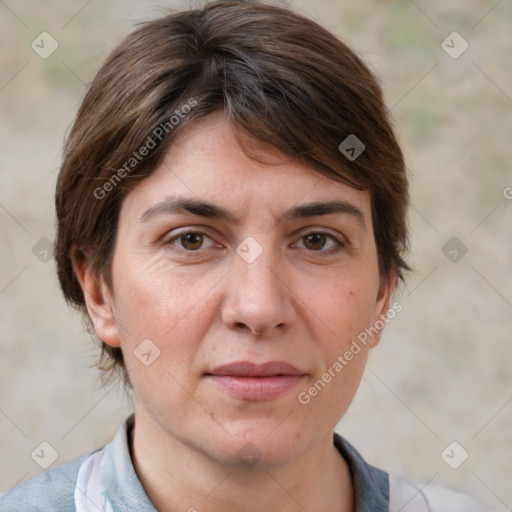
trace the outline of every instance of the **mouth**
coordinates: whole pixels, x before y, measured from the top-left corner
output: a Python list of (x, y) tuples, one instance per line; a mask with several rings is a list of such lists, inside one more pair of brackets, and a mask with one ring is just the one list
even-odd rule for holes
[(273, 361), (260, 364), (245, 361), (241, 361), (217, 367), (205, 374), (208, 379), (225, 391), (239, 398), (250, 400), (268, 400), (282, 395), (298, 384), (305, 377), (306, 373), (283, 361)]

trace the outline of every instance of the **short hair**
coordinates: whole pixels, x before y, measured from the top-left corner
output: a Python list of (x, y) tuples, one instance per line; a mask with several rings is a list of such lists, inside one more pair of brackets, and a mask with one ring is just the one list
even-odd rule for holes
[[(223, 110), (235, 136), (247, 135), (330, 178), (369, 192), (380, 276), (387, 279), (394, 270), (400, 279), (409, 268), (402, 257), (407, 247), (406, 211), (408, 204), (408, 187), (404, 161), (377, 79), (359, 57), (344, 43), (316, 22), (286, 8), (252, 2), (221, 0), (196, 9), (171, 13), (157, 19), (140, 23), (108, 56), (89, 87), (66, 139), (56, 189), (57, 229), (54, 252), (60, 284), (66, 301), (79, 309), (94, 336), (83, 293), (72, 266), (71, 251), (77, 247), (97, 276), (102, 276), (111, 290), (111, 266), (121, 203), (126, 194), (158, 167), (168, 149), (185, 127), (219, 109)], [(105, 383), (117, 373), (130, 385), (121, 350), (98, 340), (101, 347), (98, 363)]]

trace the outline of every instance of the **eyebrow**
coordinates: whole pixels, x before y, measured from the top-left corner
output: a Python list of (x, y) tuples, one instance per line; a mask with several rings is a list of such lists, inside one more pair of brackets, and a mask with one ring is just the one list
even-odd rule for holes
[[(157, 216), (165, 214), (184, 213), (190, 213), (198, 216), (226, 221), (236, 225), (240, 221), (232, 213), (222, 207), (206, 201), (188, 198), (174, 197), (170, 197), (148, 208), (139, 218), (139, 222), (144, 223)], [(338, 200), (332, 200), (330, 201), (322, 201), (296, 205), (284, 212), (279, 220), (294, 220), (311, 217), (324, 215), (339, 214), (352, 217), (366, 230), (365, 220), (363, 212), (357, 207), (347, 202)]]

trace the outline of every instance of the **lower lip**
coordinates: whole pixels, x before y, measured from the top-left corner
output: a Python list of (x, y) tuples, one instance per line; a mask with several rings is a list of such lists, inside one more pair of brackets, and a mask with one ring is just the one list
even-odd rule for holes
[(303, 379), (303, 375), (285, 375), (265, 377), (245, 377), (214, 375), (208, 375), (209, 378), (218, 385), (237, 397), (249, 400), (266, 400), (274, 398), (286, 392), (295, 386)]

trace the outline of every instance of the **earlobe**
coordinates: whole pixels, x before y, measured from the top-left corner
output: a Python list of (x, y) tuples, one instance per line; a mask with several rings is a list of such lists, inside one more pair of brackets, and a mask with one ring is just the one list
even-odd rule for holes
[(83, 292), (88, 313), (98, 337), (107, 344), (116, 347), (120, 347), (120, 342), (113, 304), (112, 295), (103, 278), (95, 274), (90, 267), (88, 259), (84, 252), (75, 247), (71, 252), (71, 258), (74, 270)]
[(378, 333), (373, 336), (370, 343), (370, 348), (374, 348), (379, 343), (382, 331), (387, 322), (386, 321), (387, 316), (390, 306), (391, 298), (394, 290), (397, 277), (396, 271), (392, 270), (386, 280), (382, 278), (379, 288), (376, 303), (373, 326), (378, 330)]

